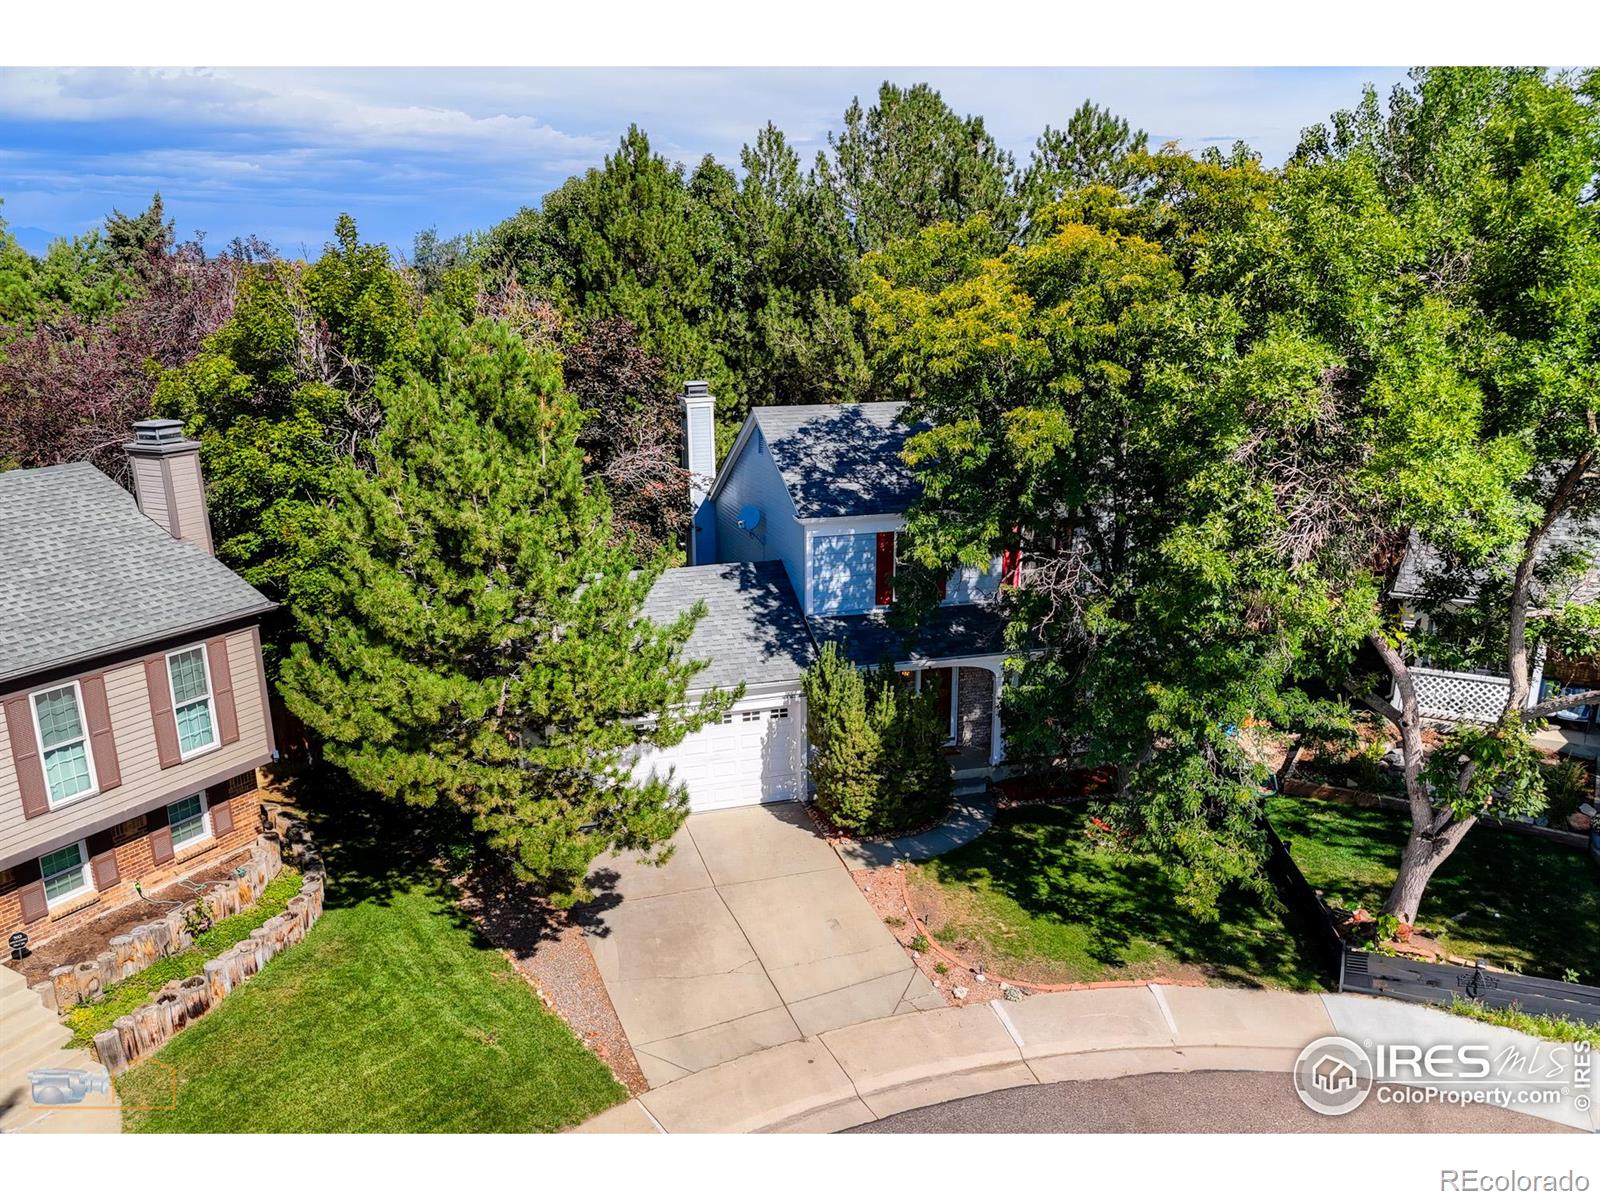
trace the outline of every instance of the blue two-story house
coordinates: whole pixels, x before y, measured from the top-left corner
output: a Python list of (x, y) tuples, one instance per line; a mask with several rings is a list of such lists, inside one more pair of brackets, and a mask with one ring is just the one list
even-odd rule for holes
[(640, 761), (641, 773), (673, 771), (687, 786), (694, 810), (797, 799), (805, 792), (805, 712), (799, 677), (822, 644), (835, 641), (863, 669), (891, 661), (921, 689), (935, 689), (949, 717), (949, 749), (958, 778), (988, 777), (1000, 765), (1004, 751), (998, 704), (1003, 668), (1003, 618), (994, 602), (1002, 581), (1018, 582), (1022, 564), (1009, 556), (984, 570), (960, 569), (945, 583), (943, 600), (911, 639), (886, 621), (894, 596), (896, 539), (918, 487), (900, 454), (913, 429), (901, 423), (899, 403), (759, 407), (748, 417), (720, 469), (714, 463), (714, 400), (703, 382), (691, 381), (682, 398), (693, 517), (689, 566), (665, 571), (647, 601), (646, 614), (669, 619), (700, 600), (707, 608), (686, 652), (711, 664), (694, 680), (697, 689), (745, 684), (744, 698), (724, 720)]

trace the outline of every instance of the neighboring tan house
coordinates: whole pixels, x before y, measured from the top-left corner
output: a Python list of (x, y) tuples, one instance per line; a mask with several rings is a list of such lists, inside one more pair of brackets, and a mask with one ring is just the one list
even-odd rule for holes
[(176, 421), (137, 422), (128, 450), (138, 500), (87, 462), (0, 472), (0, 937), (22, 929), (37, 944), (136, 897), (135, 885), (156, 886), (211, 864), (252, 840), (258, 826), (257, 769), (275, 756), (257, 624), (273, 604), (214, 558), (197, 450)]
[(822, 643), (835, 642), (863, 669), (891, 662), (923, 690), (935, 689), (949, 716), (949, 752), (959, 780), (995, 775), (1005, 754), (998, 708), (1004, 659), (1003, 616), (995, 603), (1001, 581), (1020, 579), (1021, 562), (1010, 556), (982, 571), (963, 568), (946, 581), (943, 600), (910, 642), (886, 621), (894, 596), (896, 538), (918, 489), (900, 454), (911, 430), (899, 421), (901, 404), (761, 406), (747, 418), (719, 471), (714, 468), (713, 399), (703, 382), (691, 381), (682, 397), (693, 516), (689, 566), (663, 572), (647, 601), (646, 614), (664, 621), (702, 600), (708, 609), (687, 646), (687, 655), (711, 662), (695, 682), (696, 689), (744, 683), (745, 695), (728, 716), (669, 749), (649, 751), (637, 766), (640, 773), (673, 771), (687, 786), (691, 808), (698, 810), (795, 799), (805, 794), (805, 710), (799, 677)]

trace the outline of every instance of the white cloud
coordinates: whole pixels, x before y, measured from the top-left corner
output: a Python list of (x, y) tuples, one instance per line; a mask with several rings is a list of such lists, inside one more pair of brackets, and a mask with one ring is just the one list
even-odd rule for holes
[[(564, 161), (589, 161), (606, 147), (601, 140), (564, 133), (532, 112), (470, 111), (433, 101), (425, 72), (177, 69), (10, 69), (0, 73), (0, 113), (16, 119), (60, 121), (82, 124), (137, 121), (189, 127), (197, 131), (239, 131), (290, 138), (307, 145), (471, 152), (497, 156), (536, 154)], [(395, 75), (410, 76), (410, 88), (398, 87)]]
[(657, 151), (692, 166), (707, 152), (736, 167), (738, 151), (769, 119), (782, 129), (807, 165), (855, 95), (868, 104), (885, 76), (903, 85), (928, 80), (961, 113), (981, 113), (998, 141), (1024, 160), (1045, 123), (1062, 124), (1085, 96), (1112, 107), (1159, 142), (1172, 138), (1191, 148), (1244, 137), (1276, 163), (1293, 148), (1301, 128), (1355, 102), (1369, 78), (1385, 90), (1403, 74), (1399, 70), (1055, 69), (728, 69), (434, 68), (0, 69), (0, 190), (10, 224), (68, 231), (97, 223), (111, 206), (138, 207), (159, 188), (182, 231), (205, 228), (220, 238), (256, 231), (287, 249), (321, 245), (338, 211), (354, 212), (366, 233), (405, 249), (414, 230), (434, 223), (446, 234), (487, 226), (604, 158), (631, 122), (646, 128)]

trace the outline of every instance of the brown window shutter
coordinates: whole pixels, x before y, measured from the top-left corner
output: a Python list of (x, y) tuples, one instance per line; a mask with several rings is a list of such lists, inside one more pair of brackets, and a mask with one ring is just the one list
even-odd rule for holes
[(33, 818), (49, 811), (48, 793), (39, 752), (30, 702), (26, 696), (5, 701), (4, 709), (13, 761), (21, 795), (23, 811), (26, 818)]
[(91, 858), (90, 863), (94, 884), (97, 890), (103, 892), (120, 882), (120, 874), (114, 850), (108, 850)]
[[(209, 809), (213, 836), (220, 837), (234, 829), (234, 822), (231, 810), (231, 801), (224, 790), (219, 798)], [(211, 796), (208, 794), (208, 803)]]
[(146, 659), (144, 663), (148, 695), (156, 738), (158, 760), (163, 769), (176, 765), (182, 761), (171, 697), (171, 691), (165, 655), (157, 654)]
[(220, 743), (224, 745), (237, 742), (240, 738), (226, 638), (218, 637), (207, 641), (207, 657)]
[(48, 903), (43, 883), (41, 879), (25, 886), (18, 892), (21, 908), (20, 919), (25, 924), (43, 919), (48, 913)]
[(96, 674), (83, 677), (79, 681), (99, 791), (104, 792), (120, 786), (120, 773), (105, 684), (104, 675)]
[(147, 836), (151, 847), (153, 861), (157, 866), (167, 862), (174, 857), (168, 812), (164, 805), (148, 812), (145, 817), (151, 829)]

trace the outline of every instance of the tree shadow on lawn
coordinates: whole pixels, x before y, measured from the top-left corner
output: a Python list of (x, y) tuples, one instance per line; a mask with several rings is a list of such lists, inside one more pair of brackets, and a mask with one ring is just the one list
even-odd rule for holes
[[(1020, 809), (1003, 813), (989, 834), (927, 865), (940, 881), (988, 888), (1012, 900), (1032, 919), (1083, 929), (1085, 953), (1100, 967), (1115, 974), (1162, 955), (1200, 968), (1209, 978), (1242, 986), (1262, 986), (1264, 982), (1313, 987), (1318, 975), (1300, 924), (1273, 900), (1236, 889), (1223, 896), (1219, 921), (1205, 923), (1179, 906), (1180, 885), (1175, 873), (1153, 858), (1112, 852), (1090, 844), (1085, 833), (1086, 814), (1042, 809)], [(1142, 943), (1158, 948), (1152, 954)]]
[[(1435, 874), (1424, 896), (1418, 923), (1424, 929), (1441, 929), (1448, 949), (1465, 957), (1482, 956), (1494, 966), (1513, 964), (1524, 973), (1559, 979), (1567, 969), (1577, 970), (1581, 982), (1600, 983), (1600, 867), (1585, 852), (1485, 825), (1472, 830)], [(1405, 814), (1384, 809), (1364, 809), (1329, 801), (1279, 797), (1270, 804), (1271, 821), (1310, 883), (1344, 908), (1377, 911), (1391, 886), (1409, 825)]]
[[(515, 880), (508, 870), (479, 853), (466, 820), (449, 806), (421, 809), (390, 801), (365, 791), (328, 763), (320, 763), (279, 774), (274, 782), (305, 820), (328, 871), (326, 908), (350, 908), (363, 904), (390, 905), (395, 894), (423, 891), (435, 899), (439, 913), (470, 934), (476, 948), (509, 949), (526, 958), (543, 942), (556, 939), (561, 918), (532, 888)], [(493, 929), (494, 941), (484, 935), (484, 923)]]

